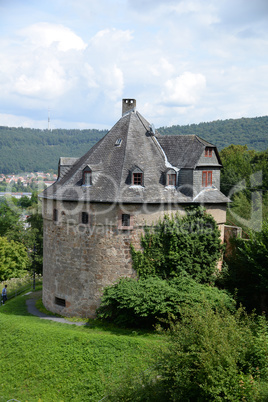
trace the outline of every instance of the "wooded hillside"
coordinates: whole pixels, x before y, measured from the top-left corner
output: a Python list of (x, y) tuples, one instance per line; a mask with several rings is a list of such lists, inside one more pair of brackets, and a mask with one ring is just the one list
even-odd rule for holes
[(185, 126), (180, 126), (162, 127), (157, 130), (162, 134), (174, 135), (181, 134), (195, 134), (217, 146), (219, 150), (223, 149), (231, 144), (240, 145), (247, 145), (249, 149), (253, 149), (257, 151), (265, 151), (268, 147), (268, 116), (262, 117), (248, 118), (221, 120), (219, 120), (207, 123), (193, 124)]
[(47, 171), (52, 169), (56, 172), (59, 157), (64, 156), (80, 157), (105, 135), (107, 131), (94, 129), (82, 130), (66, 130), (68, 129), (45, 130), (25, 128), (12, 128), (0, 126), (0, 172), (5, 174), (34, 171)]
[[(0, 126), (0, 172), (5, 174), (32, 171), (47, 171), (52, 169), (56, 172), (59, 156), (65, 156), (80, 157), (106, 134), (107, 130), (87, 129), (88, 130), (66, 129), (45, 130), (25, 128), (15, 128)], [(268, 116), (263, 117), (234, 119), (182, 126), (162, 127), (157, 130), (164, 135), (195, 134), (217, 146), (219, 150), (231, 144), (247, 145), (249, 149), (254, 149), (258, 151), (264, 150), (268, 148)]]

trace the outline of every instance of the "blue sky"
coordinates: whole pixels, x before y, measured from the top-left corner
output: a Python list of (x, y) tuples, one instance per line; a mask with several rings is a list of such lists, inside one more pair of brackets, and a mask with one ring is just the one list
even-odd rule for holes
[(110, 128), (121, 116), (121, 98), (136, 98), (138, 111), (157, 127), (161, 126), (180, 125), (233, 118), (263, 116), (268, 114), (268, 0), (86, 0), (0, 0), (0, 125), (40, 128), (47, 128), (48, 110), (50, 108), (50, 128)]

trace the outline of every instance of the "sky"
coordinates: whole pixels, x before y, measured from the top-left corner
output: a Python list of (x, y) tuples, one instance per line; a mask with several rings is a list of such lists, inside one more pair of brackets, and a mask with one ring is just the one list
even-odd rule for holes
[(122, 115), (122, 98), (136, 99), (138, 111), (151, 123), (158, 127), (189, 124), (245, 117), (267, 116), (268, 106), (268, 0), (41, 0), (0, 0), (0, 126), (42, 128), (47, 129), (49, 116), (49, 129), (66, 128), (83, 129), (87, 128), (110, 129)]

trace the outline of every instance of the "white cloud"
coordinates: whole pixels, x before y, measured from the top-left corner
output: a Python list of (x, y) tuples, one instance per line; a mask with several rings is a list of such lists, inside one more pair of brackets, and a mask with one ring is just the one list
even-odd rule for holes
[(113, 28), (111, 29), (108, 28), (103, 30), (99, 31), (93, 36), (91, 40), (91, 44), (96, 47), (107, 47), (114, 43), (118, 46), (120, 46), (125, 43), (130, 41), (133, 38), (132, 33), (130, 30), (121, 30)]
[(64, 70), (56, 60), (52, 63), (46, 63), (44, 59), (44, 65), (40, 68), (35, 70), (31, 67), (27, 72), (22, 74), (18, 76), (14, 83), (13, 91), (14, 91), (21, 95), (32, 96), (36, 96), (49, 99), (60, 96), (65, 93), (69, 86), (65, 79), (65, 74)]
[(179, 76), (173, 79), (166, 81), (164, 90), (162, 94), (164, 104), (172, 106), (190, 106), (195, 104), (199, 99), (201, 94), (206, 87), (206, 81), (205, 76), (199, 73), (195, 74), (190, 72), (186, 72)]
[(71, 50), (84, 50), (87, 46), (82, 39), (67, 27), (61, 25), (53, 24), (45, 22), (41, 22), (32, 25), (28, 27), (21, 30), (20, 33), (26, 40), (36, 47), (49, 47), (53, 44), (57, 45), (57, 50), (65, 52)]
[(175, 70), (174, 66), (165, 58), (163, 57), (161, 57), (159, 61), (157, 60), (156, 62), (149, 65), (149, 68), (152, 74), (157, 77), (169, 76), (173, 74)]
[(113, 66), (106, 66), (108, 67), (101, 68), (100, 73), (101, 72), (100, 80), (102, 83), (102, 90), (105, 94), (109, 98), (114, 101), (115, 101), (120, 97), (122, 96), (124, 84), (123, 72), (115, 65), (111, 65)]
[(91, 88), (98, 88), (99, 86), (97, 82), (97, 79), (96, 74), (93, 68), (90, 64), (86, 63), (85, 63), (82, 70), (82, 76), (87, 84), (88, 87)]
[(43, 113), (50, 105), (54, 113), (53, 120), (63, 127), (75, 122), (76, 128), (87, 123), (95, 128), (99, 123), (109, 127), (121, 113), (121, 97), (133, 97), (137, 99), (138, 110), (155, 125), (184, 124), (243, 115), (261, 115), (267, 111), (267, 78), (268, 31), (265, 23), (267, 15), (267, 0), (221, 0), (154, 0), (115, 0), (111, 3), (107, 0), (48, 0), (44, 2), (31, 2), (31, 14), (23, 2), (18, 2), (16, 9), (10, 2), (2, 6), (0, 17), (1, 34), (0, 43), (0, 113), (29, 116), (29, 121), (44, 119)]

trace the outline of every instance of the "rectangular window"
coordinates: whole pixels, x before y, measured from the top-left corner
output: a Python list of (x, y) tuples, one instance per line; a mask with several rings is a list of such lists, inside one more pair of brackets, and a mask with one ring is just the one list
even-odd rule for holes
[(129, 227), (130, 225), (130, 215), (128, 214), (122, 214), (122, 226), (125, 227)]
[(82, 212), (82, 214), (81, 219), (83, 224), (88, 224), (89, 222), (89, 214), (86, 212)]
[(90, 171), (85, 171), (83, 174), (83, 184), (87, 186), (91, 186), (92, 184), (92, 172)]
[(118, 229), (123, 230), (132, 230), (133, 228), (133, 215), (128, 214), (120, 212), (118, 218)]
[(202, 174), (202, 187), (205, 187), (212, 186), (212, 171), (203, 171)]
[(176, 186), (176, 174), (168, 174), (168, 181), (167, 185), (170, 186)]
[(212, 148), (210, 147), (206, 147), (205, 150), (205, 157), (212, 157)]
[(133, 185), (142, 185), (142, 173), (133, 173)]
[(55, 298), (55, 304), (60, 305), (58, 306), (66, 307), (66, 303), (65, 299), (60, 298), (56, 297)]
[(53, 221), (56, 222), (58, 221), (58, 211), (59, 210), (55, 209), (53, 211)]

